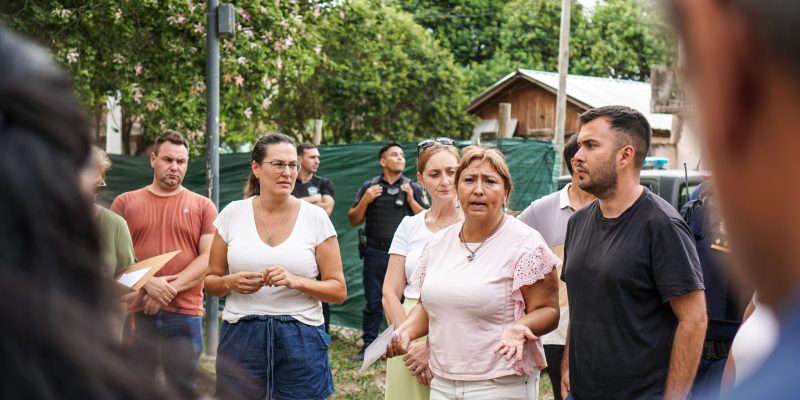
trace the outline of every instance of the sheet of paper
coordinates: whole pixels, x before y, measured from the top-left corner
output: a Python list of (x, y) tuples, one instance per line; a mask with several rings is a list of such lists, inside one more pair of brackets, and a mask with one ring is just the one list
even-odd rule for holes
[(149, 272), (151, 268), (144, 268), (131, 272), (122, 274), (117, 281), (121, 284), (125, 286), (130, 288), (134, 286), (137, 282)]
[(392, 324), (373, 341), (365, 350), (364, 359), (360, 371), (363, 372), (371, 365), (385, 354), (388, 346), (391, 342), (394, 333), (393, 324)]

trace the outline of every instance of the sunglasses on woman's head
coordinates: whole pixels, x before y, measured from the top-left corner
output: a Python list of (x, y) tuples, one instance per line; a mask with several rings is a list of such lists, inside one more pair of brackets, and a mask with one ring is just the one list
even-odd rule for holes
[(448, 145), (452, 146), (455, 144), (454, 140), (449, 138), (443, 137), (437, 137), (435, 138), (431, 138), (423, 140), (418, 143), (418, 155), (422, 151), (432, 146), (437, 142), (443, 145)]

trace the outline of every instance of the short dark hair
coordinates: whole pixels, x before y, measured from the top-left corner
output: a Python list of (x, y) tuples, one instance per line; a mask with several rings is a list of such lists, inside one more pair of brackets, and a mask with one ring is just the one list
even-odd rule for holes
[(303, 156), (305, 152), (305, 150), (312, 149), (316, 149), (318, 146), (314, 144), (308, 143), (304, 143), (297, 145), (296, 149), (297, 151), (297, 155), (299, 156)]
[(566, 164), (567, 169), (571, 177), (573, 174), (573, 169), (571, 163), (571, 161), (579, 150), (578, 137), (579, 136), (576, 132), (575, 134), (573, 134), (565, 145), (563, 151), (563, 159)]
[(156, 140), (154, 146), (154, 153), (157, 154), (161, 145), (166, 142), (169, 142), (176, 145), (181, 145), (189, 149), (189, 145), (187, 140), (179, 133), (175, 131), (171, 130), (165, 130)]
[(387, 151), (392, 147), (398, 147), (402, 149), (402, 145), (396, 141), (392, 141), (382, 146), (378, 154), (379, 155), (378, 160), (382, 159), (383, 154)]
[(585, 125), (599, 118), (607, 118), (610, 126), (617, 135), (616, 145), (617, 149), (629, 144), (633, 146), (636, 152), (635, 161), (639, 168), (643, 167), (644, 161), (650, 147), (652, 132), (651, 128), (647, 120), (642, 113), (630, 107), (617, 105), (613, 106), (607, 106), (591, 109), (581, 114), (580, 119), (581, 125)]

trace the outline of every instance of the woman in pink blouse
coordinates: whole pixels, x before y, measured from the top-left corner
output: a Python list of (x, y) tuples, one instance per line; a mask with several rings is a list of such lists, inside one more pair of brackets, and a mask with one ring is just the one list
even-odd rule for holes
[(427, 334), (430, 351), (430, 369), (434, 375), (431, 385), (430, 399), (535, 399), (538, 392), (538, 372), (546, 366), (542, 346), (538, 338), (556, 328), (559, 319), (557, 259), (538, 232), (504, 213), (512, 187), (511, 177), (503, 156), (498, 150), (475, 146), (465, 148), (455, 176), (458, 199), (464, 214), (464, 220), (438, 232), (422, 252), (411, 282), (421, 291), (420, 300), (403, 324), (399, 326), (387, 351), (388, 357), (405, 354), (411, 341)]

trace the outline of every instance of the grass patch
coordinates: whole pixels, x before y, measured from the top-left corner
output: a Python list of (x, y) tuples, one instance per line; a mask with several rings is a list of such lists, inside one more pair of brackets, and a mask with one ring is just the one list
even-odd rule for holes
[[(385, 361), (379, 361), (374, 364), (365, 372), (359, 372), (362, 363), (351, 361), (350, 357), (361, 349), (360, 330), (338, 327), (331, 327), (331, 333), (330, 360), (336, 391), (330, 399), (341, 400), (372, 400), (384, 398), (386, 366)], [(205, 378), (198, 383), (198, 389), (201, 395), (208, 396), (213, 396), (214, 392), (215, 372), (215, 358), (203, 356), (200, 362), (201, 373)], [(553, 400), (552, 390), (548, 377), (543, 374), (540, 379), (540, 400)]]

